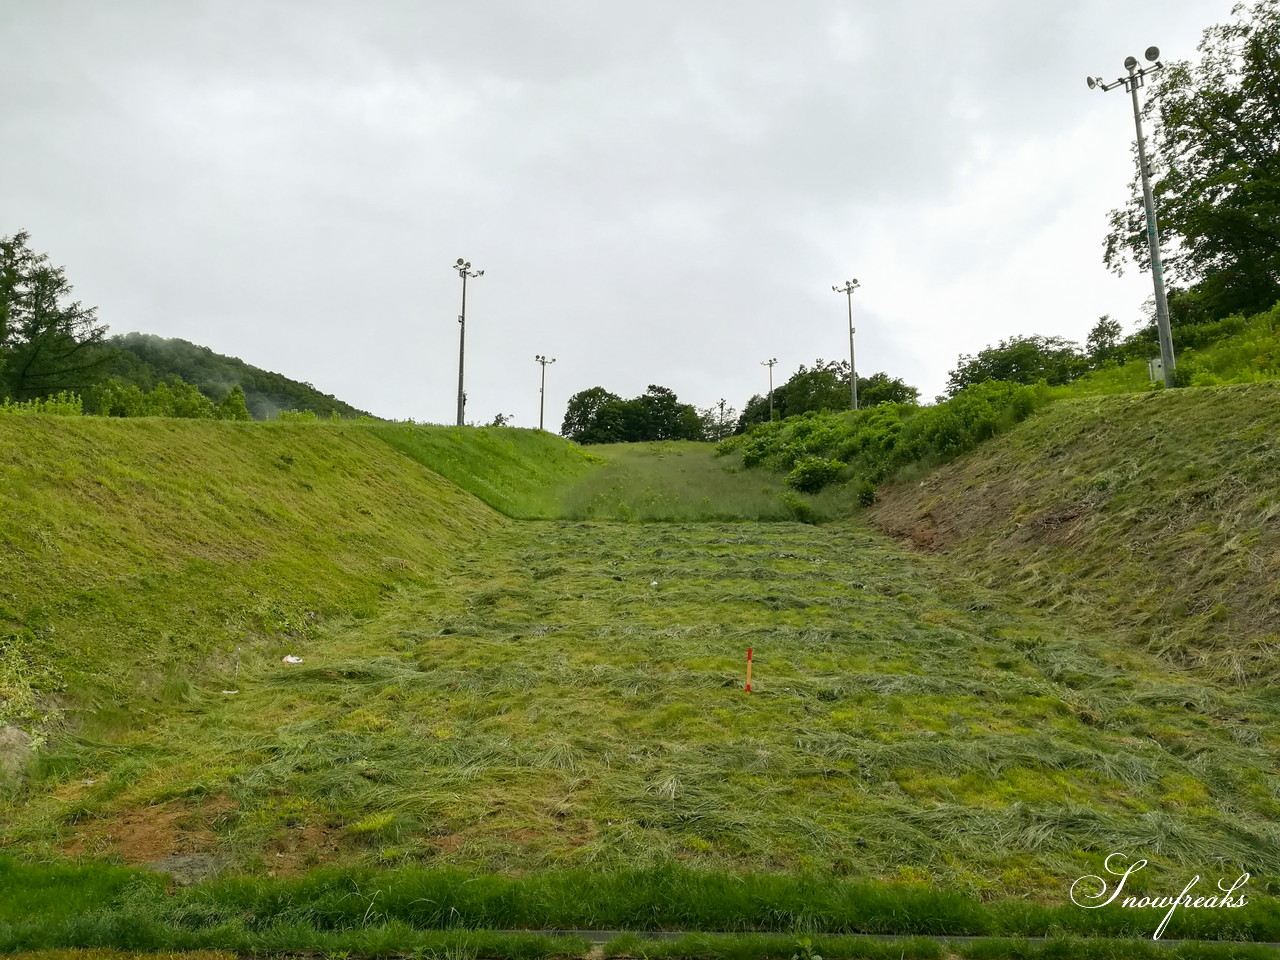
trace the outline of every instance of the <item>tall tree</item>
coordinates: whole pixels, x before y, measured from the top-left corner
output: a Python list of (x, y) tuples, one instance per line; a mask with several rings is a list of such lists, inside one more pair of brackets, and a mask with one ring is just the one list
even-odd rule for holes
[(619, 396), (608, 391), (604, 387), (596, 386), (579, 392), (570, 398), (561, 429), (561, 434), (568, 439), (578, 442), (592, 442), (581, 438), (594, 426), (601, 407), (607, 403), (622, 400)]
[[(1182, 284), (1196, 284), (1200, 305), (1212, 319), (1236, 312), (1257, 312), (1280, 300), (1280, 94), (1280, 0), (1258, 0), (1235, 5), (1230, 22), (1210, 27), (1203, 33), (1199, 62), (1175, 61), (1154, 76), (1143, 108), (1154, 147), (1150, 164), (1161, 232), (1166, 241), (1166, 267)], [(1129, 260), (1149, 267), (1145, 220), (1140, 180), (1135, 170), (1129, 204), (1110, 214), (1111, 229), (1104, 242), (1104, 261), (1118, 273)]]
[(71, 288), (63, 268), (50, 265), (47, 255), (34, 253), (29, 246), (29, 233), (20, 232), (11, 237), (0, 237), (0, 364), (0, 391), (21, 401), (69, 389), (78, 390), (90, 385), (109, 354), (97, 347), (105, 337), (106, 327), (97, 321), (96, 310), (70, 300)]
[(1121, 339), (1122, 329), (1120, 323), (1114, 320), (1107, 315), (1102, 315), (1091, 330), (1086, 340), (1086, 352), (1093, 367), (1099, 367), (1108, 359), (1114, 357)]
[(570, 399), (562, 432), (567, 438), (583, 444), (687, 439), (692, 440), (703, 439), (703, 423), (693, 405), (681, 403), (671, 389), (650, 384), (645, 393), (630, 400), (623, 400), (600, 386), (581, 391)]

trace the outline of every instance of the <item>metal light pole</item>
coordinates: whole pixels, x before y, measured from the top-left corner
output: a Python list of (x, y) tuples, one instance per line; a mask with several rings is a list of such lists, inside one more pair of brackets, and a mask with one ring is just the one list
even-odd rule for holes
[(1175, 360), (1163, 273), (1156, 213), (1147, 160), (1138, 91), (1143, 85), (1144, 77), (1163, 68), (1159, 60), (1160, 49), (1152, 45), (1145, 52), (1145, 58), (1154, 65), (1139, 70), (1137, 58), (1130, 56), (1123, 62), (1128, 74), (1110, 83), (1105, 83), (1101, 77), (1087, 77), (1088, 88), (1108, 91), (1122, 84), (1131, 95), (1137, 137), (1138, 157), (1145, 206), (1148, 243), (1155, 294), (1158, 334), (1165, 387), (1174, 387)]
[(771, 423), (774, 418), (773, 385), (773, 379), (772, 374), (774, 365), (778, 362), (777, 358), (772, 358), (760, 364), (769, 367), (769, 419)]
[(535, 359), (541, 366), (540, 406), (539, 421), (539, 430), (543, 430), (545, 397), (545, 383), (546, 369), (547, 365), (556, 362), (556, 358), (548, 358), (543, 355), (536, 355)]
[(466, 397), (464, 390), (465, 327), (466, 290), (468, 277), (478, 277), (484, 274), (483, 270), (472, 271), (470, 262), (459, 258), (454, 266), (458, 271), (462, 280), (462, 297), (461, 312), (459, 316), (460, 332), (458, 388), (457, 399), (457, 426), (464, 426), (464, 420)]
[(860, 286), (858, 280), (852, 278), (843, 286), (832, 286), (833, 291), (846, 293), (848, 302), (849, 340), (850, 344), (851, 388), (851, 410), (858, 411), (857, 381), (854, 345), (854, 336), (855, 330), (852, 317), (852, 292)]

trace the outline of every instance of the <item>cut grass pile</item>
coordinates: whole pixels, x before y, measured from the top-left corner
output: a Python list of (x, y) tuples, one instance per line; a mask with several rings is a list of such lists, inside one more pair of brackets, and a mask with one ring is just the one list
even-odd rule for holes
[(1129, 637), (1176, 664), (1231, 683), (1273, 685), (1280, 677), (1280, 456), (1280, 383), (1255, 383), (1059, 401), (1015, 429), (918, 482), (885, 489), (871, 516), (878, 525), (927, 549), (940, 550), (996, 588), (1014, 587), (1020, 596), (1044, 608), (1068, 613), (1088, 629), (1108, 630)]
[[(713, 870), (807, 871), (938, 886), (971, 896), (1061, 898), (1070, 879), (1096, 872), (1111, 851), (1152, 860), (1142, 882), (1160, 892), (1202, 872), (1272, 878), (1280, 864), (1275, 795), (1277, 707), (1273, 700), (1181, 677), (1153, 657), (1117, 648), (1103, 636), (1064, 631), (1051, 619), (954, 580), (938, 563), (906, 555), (857, 526), (526, 523), (497, 528), (431, 586), (389, 597), (377, 618), (323, 627), (299, 649), (305, 664), (257, 663), (241, 674), (239, 695), (223, 696), (227, 676), (191, 677), (178, 707), (146, 728), (120, 717), (44, 750), (25, 787), (3, 797), (3, 843), (37, 858), (83, 853), (144, 863), (193, 854), (256, 873), (290, 874), (333, 863), (454, 865), (490, 872), (575, 867), (617, 871), (681, 862)], [(756, 693), (740, 689), (746, 647), (756, 654)]]

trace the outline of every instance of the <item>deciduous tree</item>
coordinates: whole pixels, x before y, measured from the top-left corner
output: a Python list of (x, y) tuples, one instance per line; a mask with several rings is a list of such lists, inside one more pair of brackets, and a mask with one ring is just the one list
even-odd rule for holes
[[(1266, 309), (1280, 299), (1280, 94), (1280, 0), (1257, 0), (1252, 4), (1237, 3), (1230, 22), (1210, 27), (1204, 32), (1198, 61), (1173, 61), (1151, 79), (1144, 105), (1151, 146), (1151, 169), (1166, 266), (1171, 276), (1183, 284), (1194, 284), (1204, 319), (1216, 319), (1234, 312), (1252, 313)], [(1111, 212), (1111, 229), (1104, 241), (1104, 261), (1118, 273), (1129, 260), (1149, 267), (1142, 188), (1136, 169), (1127, 206)]]

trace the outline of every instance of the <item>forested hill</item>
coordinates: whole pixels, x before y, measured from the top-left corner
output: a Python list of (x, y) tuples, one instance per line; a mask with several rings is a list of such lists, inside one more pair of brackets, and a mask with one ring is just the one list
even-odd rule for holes
[(148, 391), (168, 375), (175, 374), (184, 381), (195, 385), (207, 396), (217, 402), (237, 383), (243, 390), (251, 417), (260, 420), (273, 418), (280, 410), (309, 410), (324, 418), (335, 412), (345, 418), (371, 415), (307, 384), (258, 368), (237, 358), (223, 355), (187, 341), (134, 332), (105, 341), (116, 352), (103, 370), (104, 376), (114, 376)]

